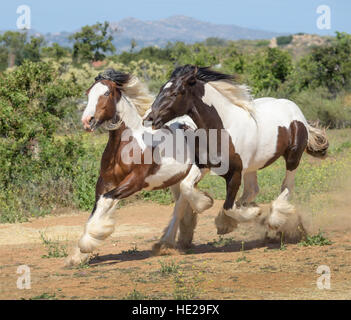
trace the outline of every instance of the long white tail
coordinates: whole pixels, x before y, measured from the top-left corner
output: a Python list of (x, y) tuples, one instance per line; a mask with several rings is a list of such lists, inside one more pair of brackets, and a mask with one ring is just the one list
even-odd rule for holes
[(314, 122), (316, 123), (311, 123), (308, 125), (309, 137), (307, 146), (306, 151), (309, 154), (314, 157), (323, 157), (327, 154), (327, 150), (329, 146), (329, 143), (326, 134), (326, 129), (320, 126), (318, 122)]

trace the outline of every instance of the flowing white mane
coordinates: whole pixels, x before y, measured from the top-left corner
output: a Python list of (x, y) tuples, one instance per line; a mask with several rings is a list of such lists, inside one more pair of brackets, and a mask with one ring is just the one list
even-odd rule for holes
[(142, 118), (146, 111), (150, 109), (152, 104), (154, 100), (154, 96), (150, 93), (149, 93), (148, 89), (145, 84), (143, 84), (136, 76), (131, 76), (129, 81), (123, 85), (121, 89), (127, 98), (133, 103), (137, 110)]
[(248, 112), (253, 116), (254, 114), (253, 98), (250, 92), (250, 88), (245, 85), (239, 85), (232, 83), (234, 82), (223, 80), (218, 81), (212, 81), (207, 83), (215, 88), (219, 92), (224, 96), (232, 103)]

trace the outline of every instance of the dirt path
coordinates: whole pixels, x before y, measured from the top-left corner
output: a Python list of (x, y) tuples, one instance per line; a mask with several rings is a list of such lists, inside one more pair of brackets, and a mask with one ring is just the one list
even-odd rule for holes
[[(293, 244), (288, 244), (280, 251), (280, 243), (264, 245), (256, 228), (251, 225), (242, 225), (219, 242), (213, 222), (223, 202), (216, 201), (215, 206), (200, 216), (195, 236), (194, 248), (186, 253), (160, 257), (153, 257), (150, 250), (152, 245), (160, 236), (170, 217), (172, 207), (149, 204), (138, 204), (120, 209), (118, 214), (116, 230), (88, 266), (69, 269), (63, 267), (64, 258), (42, 258), (49, 253), (40, 236), (40, 231), (47, 239), (58, 240), (70, 251), (80, 235), (89, 213), (73, 213), (47, 217), (27, 223), (0, 225), (0, 299), (40, 298), (69, 299), (117, 299), (137, 297), (141, 294), (154, 299), (192, 298), (217, 299), (351, 299), (351, 240), (349, 227), (333, 227), (329, 219), (314, 220), (314, 228), (322, 227), (333, 244), (329, 246), (315, 247), (303, 247)], [(31, 290), (18, 290), (16, 284), (19, 275), (16, 271), (19, 265), (29, 265), (31, 272)], [(319, 276), (316, 272), (319, 265), (327, 265), (331, 272), (331, 290), (318, 290), (316, 283)], [(343, 201), (333, 209), (332, 221), (339, 221), (339, 217), (349, 213), (349, 207)]]

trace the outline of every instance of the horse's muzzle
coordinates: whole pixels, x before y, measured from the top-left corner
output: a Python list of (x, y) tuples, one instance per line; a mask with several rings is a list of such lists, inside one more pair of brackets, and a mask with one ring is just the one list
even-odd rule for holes
[(164, 124), (163, 123), (162, 119), (158, 118), (157, 118), (153, 121), (152, 122), (152, 126), (155, 130), (160, 129), (162, 128)]
[(82, 120), (83, 126), (85, 130), (90, 132), (94, 131), (97, 127), (98, 125), (98, 121), (93, 117), (87, 117), (83, 119)]

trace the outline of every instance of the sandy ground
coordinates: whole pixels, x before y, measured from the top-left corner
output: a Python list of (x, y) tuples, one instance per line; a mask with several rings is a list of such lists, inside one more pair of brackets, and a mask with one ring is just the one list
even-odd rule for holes
[[(29, 299), (38, 297), (60, 299), (122, 299), (135, 290), (153, 299), (172, 299), (177, 295), (184, 299), (190, 298), (213, 299), (351, 299), (351, 241), (349, 204), (351, 199), (344, 198), (336, 203), (330, 215), (315, 218), (312, 223), (314, 231), (321, 227), (333, 244), (329, 246), (302, 247), (296, 244), (286, 244), (282, 251), (280, 243), (265, 243), (260, 240), (261, 236), (254, 225), (242, 225), (232, 233), (225, 236), (226, 244), (215, 246), (212, 242), (218, 238), (214, 224), (214, 220), (223, 202), (216, 201), (214, 207), (199, 216), (199, 221), (196, 230), (193, 248), (187, 252), (177, 253), (171, 256), (152, 256), (151, 247), (158, 240), (171, 215), (172, 206), (162, 206), (152, 203), (143, 203), (130, 205), (119, 210), (116, 229), (113, 234), (97, 252), (88, 266), (77, 268), (64, 268), (64, 258), (42, 258), (49, 253), (40, 236), (40, 231), (50, 240), (59, 240), (61, 245), (67, 246), (67, 252), (71, 251), (82, 231), (89, 214), (67, 210), (63, 214), (37, 219), (27, 223), (0, 225), (0, 299)], [(17, 289), (17, 267), (24, 264), (30, 267), (31, 289)], [(330, 267), (330, 289), (321, 290), (317, 288), (317, 269), (321, 264)], [(177, 272), (166, 274), (161, 272), (162, 264), (173, 263), (178, 266)], [(333, 198), (338, 199), (338, 193)]]

